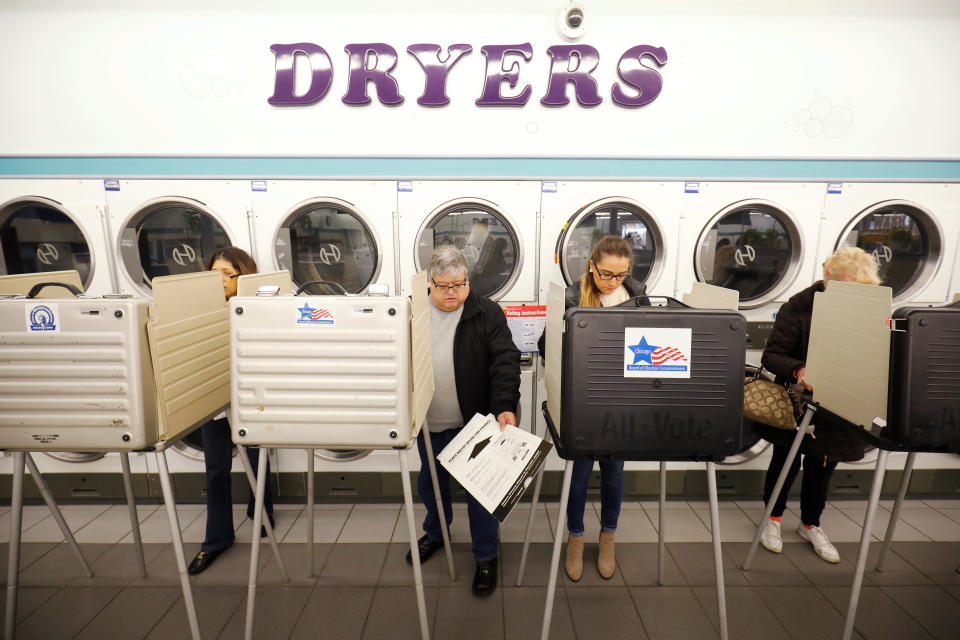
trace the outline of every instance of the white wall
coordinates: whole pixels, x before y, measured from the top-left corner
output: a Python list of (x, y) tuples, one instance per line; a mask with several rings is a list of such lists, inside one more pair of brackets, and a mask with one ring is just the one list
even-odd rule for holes
[[(579, 40), (600, 50), (597, 78), (605, 101), (596, 108), (540, 106), (549, 71), (548, 45), (566, 43), (556, 29), (561, 0), (493, 0), (476, 4), (445, 1), (328, 3), (287, 0), (265, 3), (243, 0), (147, 2), (143, 0), (50, 1), (6, 0), (0, 7), (0, 154), (112, 154), (375, 155), (482, 155), (950, 158), (960, 157), (960, 84), (955, 64), (960, 58), (960, 3), (950, 0), (776, 3), (771, 0), (650, 2), (631, 0), (584, 0), (589, 32)], [(269, 45), (304, 41), (322, 45), (333, 59), (334, 84), (323, 102), (308, 107), (276, 108), (266, 103), (273, 90), (274, 58)], [(399, 106), (348, 107), (339, 101), (346, 91), (347, 63), (343, 45), (352, 42), (386, 42), (400, 54), (395, 74), (405, 101)], [(534, 59), (522, 65), (521, 81), (533, 85), (533, 96), (524, 108), (476, 108), (485, 70), (481, 45), (532, 42)], [(637, 43), (666, 47), (670, 61), (660, 70), (665, 83), (658, 99), (639, 110), (617, 107), (609, 97), (621, 53)], [(405, 47), (420, 42), (472, 44), (473, 50), (449, 74), (447, 107), (428, 109), (415, 104), (423, 88), (423, 72)]]

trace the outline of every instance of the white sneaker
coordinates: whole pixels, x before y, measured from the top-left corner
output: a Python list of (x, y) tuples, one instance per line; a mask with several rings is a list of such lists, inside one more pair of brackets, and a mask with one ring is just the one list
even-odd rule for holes
[(772, 552), (777, 553), (782, 553), (782, 541), (781, 522), (768, 518), (767, 522), (760, 537), (760, 542), (763, 547)]
[(838, 551), (830, 541), (822, 529), (818, 526), (808, 528), (801, 523), (797, 531), (800, 536), (811, 543), (814, 549), (819, 556), (826, 561), (832, 563), (838, 563), (840, 559)]

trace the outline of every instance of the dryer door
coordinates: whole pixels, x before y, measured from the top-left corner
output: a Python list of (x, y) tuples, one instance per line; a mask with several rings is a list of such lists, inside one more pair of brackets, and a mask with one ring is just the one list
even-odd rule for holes
[(144, 296), (149, 297), (153, 277), (195, 272), (205, 270), (207, 257), (217, 250), (233, 244), (220, 222), (197, 202), (186, 200), (164, 200), (149, 204), (129, 218), (120, 233), (120, 261), (129, 278)]
[(586, 206), (573, 216), (558, 239), (556, 253), (566, 284), (571, 284), (586, 273), (592, 247), (602, 237), (612, 235), (626, 239), (633, 249), (632, 277), (643, 283), (656, 280), (664, 266), (664, 240), (661, 229), (657, 226), (650, 215), (637, 204), (618, 200), (603, 200)]
[(300, 206), (284, 220), (277, 233), (274, 244), (275, 256), (280, 269), (288, 269), (296, 286), (312, 281), (326, 281), (338, 283), (349, 293), (361, 293), (379, 276), (382, 252), (377, 235), (366, 218), (344, 202), (318, 200)]
[(523, 259), (518, 233), (505, 215), (490, 204), (478, 202), (457, 202), (443, 208), (430, 217), (421, 228), (416, 241), (415, 266), (417, 271), (428, 269), (432, 252), (435, 248), (445, 245), (452, 245), (462, 250), (467, 260), (468, 274), (471, 290), (497, 301), (509, 291), (519, 276)]
[(701, 232), (694, 260), (697, 279), (702, 282), (740, 291), (740, 308), (755, 308), (773, 300), (792, 283), (798, 273), (803, 256), (799, 229), (791, 217), (771, 203), (759, 201), (733, 203), (718, 213)]
[(79, 274), (85, 290), (90, 286), (93, 272), (90, 247), (79, 224), (64, 208), (52, 201), (41, 198), (31, 198), (11, 201), (0, 209), (0, 275), (69, 270), (76, 270)]

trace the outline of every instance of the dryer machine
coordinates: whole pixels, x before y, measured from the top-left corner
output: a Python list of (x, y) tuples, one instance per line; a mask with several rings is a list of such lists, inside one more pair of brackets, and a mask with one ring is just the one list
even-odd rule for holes
[(842, 246), (859, 246), (877, 257), (883, 283), (893, 289), (894, 305), (919, 304), (938, 304), (949, 302), (958, 283), (951, 284), (953, 262), (960, 248), (958, 238), (960, 231), (960, 186), (953, 184), (887, 183), (883, 184), (846, 183), (830, 185), (825, 201), (821, 238), (816, 256), (818, 266), (835, 250)]
[[(253, 210), (257, 232), (257, 252), (261, 268), (287, 269), (290, 273), (295, 290), (307, 282), (320, 280), (335, 282), (352, 294), (362, 293), (373, 283), (386, 284), (391, 295), (398, 291), (395, 246), (396, 183), (384, 181), (269, 180), (251, 182)], [(359, 466), (351, 465), (348, 469), (368, 471), (394, 470), (396, 462), (391, 452), (363, 450), (327, 450), (315, 449), (317, 471), (344, 471), (339, 463), (372, 456)], [(303, 451), (294, 449), (278, 449), (276, 468), (278, 472), (306, 472), (307, 466)], [(330, 288), (312, 288), (307, 293), (338, 293)], [(380, 464), (378, 457), (388, 458)]]
[[(250, 181), (242, 180), (120, 180), (113, 190), (107, 191), (107, 203), (113, 236), (111, 242), (116, 255), (121, 291), (152, 299), (151, 280), (156, 277), (204, 270), (208, 256), (217, 249), (229, 246), (237, 246), (252, 254), (252, 238), (255, 232), (252, 225)], [(204, 473), (201, 435), (199, 428), (176, 444), (173, 449), (182, 455), (167, 456), (172, 473)], [(204, 485), (200, 484), (190, 491), (195, 494)], [(178, 490), (178, 497), (187, 497)], [(180, 488), (186, 484), (181, 478)]]

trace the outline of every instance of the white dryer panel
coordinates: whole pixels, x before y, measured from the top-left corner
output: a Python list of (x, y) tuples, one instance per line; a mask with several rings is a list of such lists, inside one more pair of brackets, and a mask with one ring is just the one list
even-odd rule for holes
[(388, 284), (390, 296), (397, 293), (397, 271), (394, 247), (394, 219), (396, 208), (396, 183), (391, 181), (346, 181), (272, 180), (263, 182), (253, 194), (258, 263), (261, 269), (289, 269), (295, 288), (309, 280), (327, 280), (339, 283), (350, 293), (362, 293), (372, 283)]
[(98, 180), (2, 179), (0, 186), (0, 275), (47, 271), (78, 270), (86, 292), (94, 296), (112, 292), (111, 262), (108, 256), (109, 245), (105, 238), (104, 225), (105, 207), (104, 184)]
[(681, 201), (681, 227), (677, 287), (678, 293), (689, 291), (697, 280), (741, 290), (741, 310), (749, 321), (771, 320), (782, 303), (817, 280), (815, 252), (826, 185), (822, 183), (786, 183), (702, 182), (683, 193)]
[(468, 262), (472, 291), (486, 295), (503, 303), (531, 303), (536, 300), (537, 240), (537, 221), (540, 204), (540, 181), (452, 181), (434, 182), (399, 182), (397, 197), (399, 217), (399, 235), (398, 242), (401, 293), (408, 294), (410, 278), (419, 271), (427, 268), (433, 241), (449, 241), (463, 249)]
[(676, 267), (679, 235), (679, 207), (684, 183), (639, 182), (545, 182), (542, 190), (541, 205), (539, 300), (545, 300), (551, 282), (569, 284), (581, 276), (585, 269), (591, 247), (600, 237), (611, 233), (625, 237), (634, 245), (635, 252), (633, 276), (646, 284), (650, 295), (675, 296)]
[(841, 193), (827, 193), (824, 207), (824, 215), (816, 264), (821, 264), (839, 245), (861, 246), (877, 257), (885, 284), (894, 288), (894, 306), (901, 306), (906, 303), (942, 303), (950, 300), (952, 268), (958, 252), (958, 235), (960, 231), (960, 184), (885, 183), (852, 183), (840, 185)]
[(119, 180), (119, 191), (107, 191), (107, 203), (113, 235), (111, 243), (116, 253), (121, 291), (152, 298), (152, 291), (149, 284), (153, 277), (204, 270), (208, 257), (214, 250), (233, 245), (251, 253), (249, 214), (251, 207), (250, 181), (198, 180), (145, 180)]
[[(41, 453), (33, 453), (33, 458), (41, 473), (82, 474), (94, 473), (115, 474), (122, 474), (122, 465), (119, 453), (103, 453), (88, 454), (77, 452), (45, 452)], [(148, 455), (141, 452), (128, 452), (132, 474), (143, 474), (149, 472), (146, 462)]]

